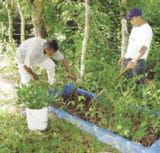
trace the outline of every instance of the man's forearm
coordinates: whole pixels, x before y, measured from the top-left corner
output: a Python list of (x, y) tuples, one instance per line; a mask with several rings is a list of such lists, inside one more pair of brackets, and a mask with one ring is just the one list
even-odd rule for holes
[(146, 53), (147, 49), (147, 47), (146, 46), (142, 46), (142, 48), (140, 50), (138, 55), (137, 56), (134, 60), (137, 61), (140, 59), (141, 59), (142, 56)]
[(72, 80), (76, 81), (77, 78), (76, 75), (73, 74), (67, 61), (68, 60), (63, 59), (65, 60), (62, 60), (61, 62), (64, 66), (69, 75), (69, 76)]
[(28, 67), (25, 65), (24, 64), (24, 69), (30, 74), (33, 76), (34, 75), (36, 74), (32, 71), (32, 69)]
[(33, 72), (31, 68), (30, 68), (25, 65), (24, 64), (24, 69), (30, 74), (31, 74), (34, 80), (38, 80), (39, 79), (37, 75), (35, 75), (37, 74)]
[(141, 59), (142, 56), (146, 53), (147, 49), (148, 48), (144, 46), (143, 45), (141, 49), (140, 49), (138, 54), (137, 57), (136, 57), (129, 62), (127, 66), (127, 69), (131, 69), (135, 68), (137, 64), (139, 59)]
[(64, 59), (60, 62), (64, 65), (66, 71), (69, 73), (71, 73), (71, 70), (69, 65), (66, 59)]

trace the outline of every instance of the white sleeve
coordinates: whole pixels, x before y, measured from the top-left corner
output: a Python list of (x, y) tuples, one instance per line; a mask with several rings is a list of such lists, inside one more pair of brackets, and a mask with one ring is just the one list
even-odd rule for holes
[(53, 57), (53, 59), (57, 60), (58, 61), (62, 61), (64, 59), (64, 55), (59, 51), (57, 51)]
[(148, 30), (144, 33), (144, 37), (142, 38), (144, 38), (142, 42), (142, 46), (147, 46), (145, 47), (149, 48), (151, 43), (153, 34), (151, 29), (149, 30)]

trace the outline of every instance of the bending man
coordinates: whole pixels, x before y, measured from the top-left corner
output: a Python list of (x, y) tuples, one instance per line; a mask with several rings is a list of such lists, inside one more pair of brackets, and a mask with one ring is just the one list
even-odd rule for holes
[(27, 84), (32, 80), (38, 80), (38, 76), (37, 75), (32, 69), (34, 65), (38, 65), (40, 68), (48, 70), (47, 71), (48, 80), (49, 84), (53, 84), (55, 80), (55, 64), (51, 58), (61, 62), (64, 66), (69, 75), (69, 76), (72, 80), (76, 80), (76, 76), (72, 73), (69, 65), (67, 61), (59, 50), (59, 48), (58, 44), (56, 40), (47, 41), (43, 39), (36, 37), (35, 37), (24, 41), (18, 48), (16, 52), (16, 61), (18, 65), (20, 75), (22, 84)]

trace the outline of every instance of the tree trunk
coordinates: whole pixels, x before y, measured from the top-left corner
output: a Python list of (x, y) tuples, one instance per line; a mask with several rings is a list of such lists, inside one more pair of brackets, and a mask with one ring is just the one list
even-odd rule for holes
[(47, 34), (46, 28), (44, 23), (43, 14), (45, 2), (45, 0), (28, 0), (31, 7), (32, 17), (32, 21), (33, 23), (35, 36), (44, 38)]
[(82, 44), (82, 48), (81, 61), (80, 76), (82, 80), (83, 75), (84, 77), (85, 69), (85, 61), (87, 49), (87, 47), (89, 36), (89, 29), (90, 15), (90, 9), (89, 4), (90, 0), (85, 0), (85, 25), (84, 32), (84, 36)]
[(22, 8), (20, 4), (20, 1), (18, 0), (17, 3), (17, 5), (19, 12), (21, 20), (21, 44), (25, 39), (25, 16), (24, 16)]
[(1, 38), (3, 41), (4, 37), (4, 26), (3, 22), (0, 22), (1, 26), (0, 24), (1, 30)]
[(9, 27), (9, 42), (12, 43), (13, 41), (13, 4), (12, 0), (5, 0), (6, 4), (7, 11), (8, 15)]
[(124, 16), (126, 16), (126, 10), (127, 4), (127, 0), (121, 0), (121, 5), (120, 3), (121, 9), (121, 18), (122, 16), (121, 25), (121, 31), (122, 35), (121, 48), (121, 57), (122, 59), (125, 55), (127, 49), (128, 41), (128, 33), (127, 22), (125, 18), (124, 20)]

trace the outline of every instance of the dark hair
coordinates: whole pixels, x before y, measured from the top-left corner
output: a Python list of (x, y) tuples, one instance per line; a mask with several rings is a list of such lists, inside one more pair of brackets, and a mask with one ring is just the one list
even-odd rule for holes
[(49, 40), (44, 43), (44, 48), (50, 49), (50, 50), (54, 49), (56, 52), (59, 48), (59, 46), (57, 41), (55, 40)]

